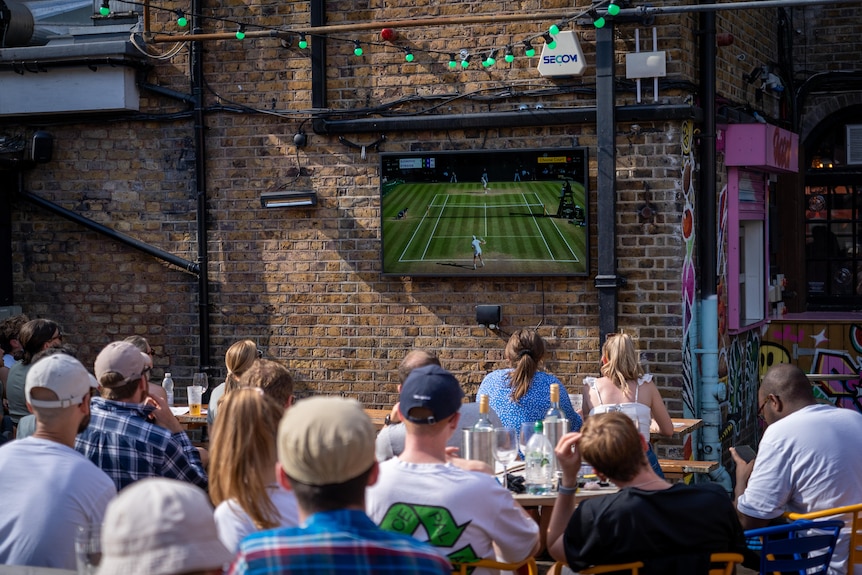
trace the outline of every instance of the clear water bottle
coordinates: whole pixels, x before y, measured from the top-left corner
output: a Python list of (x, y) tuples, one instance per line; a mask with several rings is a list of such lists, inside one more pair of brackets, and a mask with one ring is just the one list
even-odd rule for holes
[(162, 382), (162, 386), (165, 391), (167, 398), (167, 402), (170, 406), (174, 405), (174, 383), (171, 377), (171, 373), (166, 372), (164, 378)]
[(550, 443), (543, 432), (543, 425), (541, 421), (536, 421), (534, 428), (534, 433), (527, 443), (525, 457), (525, 485), (528, 494), (546, 494), (552, 491), (555, 472), (554, 467), (554, 454)]

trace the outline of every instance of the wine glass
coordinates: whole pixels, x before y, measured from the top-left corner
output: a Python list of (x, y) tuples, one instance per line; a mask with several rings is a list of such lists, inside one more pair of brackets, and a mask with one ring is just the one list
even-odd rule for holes
[(502, 464), (503, 468), (503, 483), (504, 488), (508, 488), (507, 481), (507, 471), (508, 465), (514, 462), (518, 456), (518, 437), (516, 431), (511, 428), (499, 427), (494, 429), (494, 436), (493, 453), (496, 460)]
[(204, 372), (200, 372), (193, 375), (193, 385), (202, 387), (202, 393), (206, 392), (208, 388), (208, 375)]

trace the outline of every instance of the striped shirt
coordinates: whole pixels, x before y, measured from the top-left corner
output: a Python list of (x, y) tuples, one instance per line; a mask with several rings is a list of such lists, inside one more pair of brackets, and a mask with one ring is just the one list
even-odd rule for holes
[(253, 533), (242, 540), (238, 553), (227, 573), (231, 575), (241, 574), (260, 575), (275, 573), (288, 573), (326, 575), (344, 574), (361, 575), (413, 574), (420, 575), (450, 575), (452, 567), (448, 560), (437, 553), (431, 546), (405, 535), (384, 531), (375, 525), (362, 510), (343, 510), (320, 512), (309, 517), (301, 528), (281, 528)]
[(118, 491), (137, 480), (149, 477), (165, 477), (188, 482), (207, 490), (207, 476), (198, 452), (184, 432), (173, 434), (167, 429), (145, 419), (155, 408), (135, 403), (126, 403), (93, 396), (90, 405), (91, 418), (87, 428), (76, 437), (75, 448), (103, 470), (113, 479)]

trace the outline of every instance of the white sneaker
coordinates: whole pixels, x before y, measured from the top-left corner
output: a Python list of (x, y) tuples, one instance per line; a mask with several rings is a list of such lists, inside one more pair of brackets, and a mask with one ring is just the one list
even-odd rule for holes
[(473, 266), (474, 271), (475, 270), (477, 269), (475, 263)]

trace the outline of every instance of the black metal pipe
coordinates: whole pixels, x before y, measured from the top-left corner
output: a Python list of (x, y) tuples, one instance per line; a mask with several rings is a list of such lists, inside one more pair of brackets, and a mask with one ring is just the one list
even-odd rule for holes
[(145, 82), (140, 82), (138, 86), (151, 92), (193, 105), (196, 103), (194, 95), (185, 94), (171, 89)]
[(23, 176), (20, 176), (18, 193), (22, 198), (51, 212), (99, 233), (180, 268), (195, 275), (200, 275), (200, 270), (198, 264), (179, 257), (110, 228), (24, 190), (23, 185)]
[[(204, 98), (204, 75), (203, 64), (204, 50), (202, 41), (196, 41), (191, 43), (190, 58), (190, 72), (192, 96), (194, 100), (194, 111), (195, 179), (197, 198), (197, 247), (200, 270), (198, 277), (199, 363), (199, 367), (203, 372), (209, 367), (210, 343), (208, 272), (207, 198), (205, 117)], [(192, 0), (192, 15), (203, 14), (203, 0)], [(193, 33), (197, 34), (201, 33), (200, 18), (195, 16)]]
[(608, 334), (617, 332), (617, 308), (618, 290), (622, 280), (617, 276), (616, 241), (615, 187), (616, 133), (614, 65), (614, 25), (608, 25), (596, 31), (596, 85), (597, 95), (596, 118), (597, 148), (597, 205), (598, 269), (594, 284), (598, 288), (600, 344), (604, 342)]
[(698, 214), (699, 223), (698, 228), (700, 237), (698, 243), (701, 280), (701, 298), (706, 299), (717, 293), (717, 261), (718, 239), (717, 235), (716, 160), (716, 123), (715, 119), (716, 79), (716, 48), (715, 29), (716, 15), (714, 11), (706, 11), (701, 14), (700, 54), (701, 86), (700, 98), (703, 110), (700, 139), (700, 176), (701, 181)]
[[(326, 79), (327, 35), (317, 35), (312, 38), (311, 47), (311, 63), (312, 107), (318, 109), (327, 108)], [(310, 0), (310, 25), (313, 27), (326, 26), (326, 0)]]
[[(400, 131), (446, 130), (476, 128), (517, 127), (543, 126), (547, 125), (595, 123), (598, 118), (598, 107), (577, 107), (579, 108), (551, 109), (445, 115), (366, 118), (343, 120), (331, 120), (323, 118), (315, 118), (312, 122), (312, 127), (315, 133), (325, 135), (353, 133), (374, 133)], [(698, 122), (701, 117), (701, 109), (688, 104), (672, 104), (668, 105), (637, 105), (616, 107), (615, 112), (616, 119), (622, 122), (680, 120), (691, 119)]]

